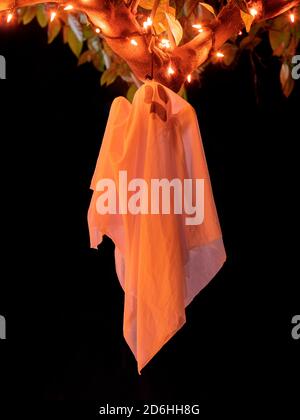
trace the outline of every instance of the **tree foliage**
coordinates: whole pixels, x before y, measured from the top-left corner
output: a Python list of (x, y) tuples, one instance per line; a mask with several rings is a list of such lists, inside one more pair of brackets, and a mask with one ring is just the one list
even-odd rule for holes
[[(62, 9), (52, 21), (50, 17), (55, 5), (48, 3), (24, 8), (18, 10), (18, 21), (26, 25), (36, 19), (42, 28), (47, 28), (48, 38), (48, 44), (52, 43), (58, 36), (62, 37), (64, 43), (68, 44), (70, 48), (77, 58), (79, 66), (89, 62), (101, 73), (100, 80), (101, 85), (110, 85), (119, 77), (128, 83), (128, 97), (132, 98), (134, 92), (139, 83), (125, 61), (112, 51), (105, 40), (90, 23), (85, 14), (70, 10), (66, 11)], [(258, 63), (263, 62), (266, 57), (262, 57), (260, 45), (267, 37), (270, 47), (269, 56), (275, 56), (281, 63), (281, 69), (278, 76), (281, 83), (283, 94), (288, 97), (293, 90), (294, 82), (291, 76), (291, 68), (292, 57), (295, 55), (300, 42), (300, 7), (269, 20), (256, 23), (250, 12), (245, 0), (236, 0), (245, 25), (245, 29), (230, 39), (222, 46), (221, 51), (223, 55), (222, 59), (212, 56), (191, 75), (193, 80), (198, 80), (208, 63), (213, 62), (228, 68), (234, 66), (242, 53), (250, 54), (253, 62)], [(154, 18), (153, 26), (157, 36), (170, 40), (177, 45), (187, 42), (196, 36), (199, 30), (195, 25), (208, 26), (225, 5), (227, 1), (221, 0), (207, 3), (196, 0), (161, 0)], [(137, 12), (137, 19), (144, 19), (150, 14), (155, 0), (141, 0)], [(295, 17), (295, 21), (291, 22), (291, 12)], [(254, 56), (258, 60), (253, 60)]]

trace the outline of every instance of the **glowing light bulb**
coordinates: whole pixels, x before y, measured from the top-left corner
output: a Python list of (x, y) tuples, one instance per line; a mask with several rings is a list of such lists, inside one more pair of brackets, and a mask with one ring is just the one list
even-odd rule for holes
[(291, 23), (294, 23), (295, 21), (295, 16), (292, 12), (289, 16)]
[(244, 33), (242, 31), (239, 31), (238, 35), (240, 36)]
[(191, 83), (192, 77), (190, 73), (187, 77), (187, 82), (190, 83)]
[(224, 56), (225, 55), (221, 52), (219, 51), (215, 54), (217, 58), (223, 58)]
[(50, 16), (50, 22), (53, 22), (57, 15), (57, 13), (56, 12), (52, 12)]
[(73, 9), (74, 7), (70, 4), (64, 7), (65, 12), (66, 11), (69, 11)]
[(95, 31), (95, 32), (99, 34), (101, 32), (100, 28), (96, 28)]
[(256, 17), (258, 13), (257, 9), (255, 9), (254, 7), (249, 10), (251, 15), (254, 17)]
[(134, 46), (138, 46), (138, 44), (136, 40), (135, 39), (131, 39), (130, 43)]
[(7, 23), (10, 23), (12, 21), (13, 17), (13, 13), (10, 12), (7, 16)]
[(149, 16), (147, 19), (143, 24), (144, 29), (147, 30), (148, 28), (148, 27), (152, 26), (153, 22), (151, 18)]
[(171, 46), (171, 44), (169, 40), (164, 38), (164, 39), (161, 40), (160, 45), (162, 48), (170, 48)]
[(168, 75), (172, 75), (175, 74), (175, 71), (171, 65), (170, 65), (167, 70)]
[(196, 29), (201, 29), (202, 27), (202, 25), (200, 24), (193, 24), (192, 27)]

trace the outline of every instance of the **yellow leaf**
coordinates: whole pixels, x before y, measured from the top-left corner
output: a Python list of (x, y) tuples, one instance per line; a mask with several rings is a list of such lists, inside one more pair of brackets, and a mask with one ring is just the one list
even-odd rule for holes
[[(152, 10), (154, 4), (154, 0), (140, 0), (139, 5), (141, 7), (148, 10)], [(158, 8), (158, 9), (163, 8), (168, 8), (169, 4), (169, 0), (160, 0), (160, 2)]]
[(166, 18), (170, 29), (175, 40), (176, 45), (178, 45), (180, 42), (183, 36), (183, 30), (181, 25), (179, 21), (173, 15), (169, 13), (165, 13)]
[(214, 9), (212, 6), (206, 3), (204, 3), (200, 2), (200, 5), (207, 9), (207, 10), (215, 16), (216, 16)]
[(255, 18), (255, 17), (250, 14), (246, 13), (241, 10), (240, 11), (241, 17), (245, 25), (247, 33), (248, 32), (249, 32), (251, 28), (253, 22)]

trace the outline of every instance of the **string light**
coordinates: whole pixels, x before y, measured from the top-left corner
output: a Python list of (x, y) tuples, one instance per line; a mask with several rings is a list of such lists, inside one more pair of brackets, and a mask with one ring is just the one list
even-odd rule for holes
[(168, 75), (172, 75), (175, 74), (175, 71), (171, 65), (170, 64), (167, 70)]
[(57, 15), (57, 12), (51, 12), (50, 18), (50, 22), (53, 22)]
[(66, 5), (64, 8), (65, 11), (69, 11), (73, 9), (74, 8), (73, 5), (69, 4), (70, 5)]
[(143, 24), (144, 29), (146, 30), (150, 27), (152, 26), (153, 22), (151, 18), (149, 16), (147, 19)]
[(203, 29), (201, 24), (195, 24), (191, 26), (196, 29), (197, 29), (199, 33), (201, 33), (205, 30)]
[(171, 44), (169, 40), (165, 38), (161, 40), (160, 45), (162, 48), (167, 48), (167, 49), (171, 47)]
[(7, 20), (7, 23), (10, 23), (12, 21), (13, 17), (14, 16), (12, 12), (10, 12), (9, 14), (8, 12), (7, 18), (6, 22)]
[(295, 17), (294, 13), (290, 13), (289, 17), (292, 24), (293, 23), (295, 22)]
[(98, 35), (101, 31), (100, 28), (96, 28), (95, 31)]
[(188, 74), (187, 78), (187, 82), (190, 83), (191, 83), (192, 78), (191, 74)]
[(136, 40), (135, 39), (131, 39), (130, 43), (134, 46), (138, 46), (138, 44)]
[(244, 33), (242, 31), (239, 31), (238, 35), (240, 36)]
[(254, 17), (256, 17), (258, 14), (258, 12), (256, 8), (252, 7), (249, 11), (250, 11), (250, 14)]
[(216, 52), (215, 56), (218, 58), (223, 58), (224, 56), (224, 54), (222, 52), (218, 51), (219, 52)]

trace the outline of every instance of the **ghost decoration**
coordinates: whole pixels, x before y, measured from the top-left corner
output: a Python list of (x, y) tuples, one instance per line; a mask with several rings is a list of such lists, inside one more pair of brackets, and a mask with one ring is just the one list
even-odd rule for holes
[(224, 263), (226, 256), (196, 115), (191, 105), (171, 90), (153, 81), (147, 81), (136, 93), (132, 104), (123, 97), (116, 98), (112, 104), (106, 129), (91, 185), (93, 192), (88, 214), (88, 218), (91, 246), (95, 248), (101, 243), (103, 235), (109, 236), (115, 244), (115, 259), (117, 275), (125, 294), (124, 313), (124, 337), (136, 359), (139, 373), (164, 345), (186, 323), (185, 308), (216, 274)]

